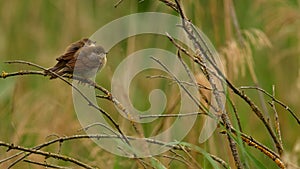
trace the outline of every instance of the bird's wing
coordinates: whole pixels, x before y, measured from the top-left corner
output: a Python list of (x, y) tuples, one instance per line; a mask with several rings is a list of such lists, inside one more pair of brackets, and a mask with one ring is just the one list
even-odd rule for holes
[(80, 40), (73, 43), (66, 48), (65, 52), (61, 56), (56, 59), (58, 61), (63, 61), (61, 60), (67, 61), (71, 60), (75, 53), (81, 48), (85, 46), (86, 42), (90, 41), (89, 40), (88, 38), (84, 38)]

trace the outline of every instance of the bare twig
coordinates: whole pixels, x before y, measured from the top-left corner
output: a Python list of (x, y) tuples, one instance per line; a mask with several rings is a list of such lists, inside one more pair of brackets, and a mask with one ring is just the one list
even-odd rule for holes
[(14, 145), (15, 144), (11, 144), (0, 141), (0, 146), (7, 147), (8, 149), (7, 151), (14, 149), (15, 150), (19, 150), (25, 152), (31, 153), (39, 155), (41, 155), (48, 158), (50, 157), (61, 160), (71, 162), (79, 166), (83, 167), (87, 169), (93, 169), (93, 167), (78, 160), (74, 158), (69, 157), (67, 156), (54, 153), (42, 151), (41, 150), (37, 150), (23, 147)]
[[(217, 67), (214, 60), (212, 56), (213, 56), (211, 52), (207, 46), (206, 42), (202, 39), (200, 35), (198, 35), (201, 41), (205, 46), (207, 50), (206, 49), (205, 51), (196, 38), (194, 34), (195, 32), (197, 35), (197, 32), (190, 22), (188, 20), (184, 13), (180, 3), (179, 0), (175, 0), (179, 13), (182, 19), (182, 26), (184, 30), (188, 35), (188, 38), (193, 42), (196, 49), (200, 50), (205, 59), (209, 61), (209, 63), (213, 65), (214, 68), (219, 70), (219, 72), (221, 72)], [(225, 123), (226, 128), (230, 133), (230, 130), (232, 126), (229, 118), (225, 109), (223, 105), (219, 94), (213, 77), (208, 73), (206, 64), (202, 64), (202, 70), (204, 74), (210, 83), (210, 84), (212, 88), (212, 92), (215, 97), (219, 109), (220, 109), (222, 121)], [(236, 144), (229, 134), (227, 134), (227, 138), (229, 142), (230, 148), (235, 161), (236, 167), (240, 169), (241, 168), (243, 168), (236, 145)], [(206, 52), (210, 53), (211, 59), (207, 56)], [(202, 62), (204, 62), (203, 59)]]
[[(119, 126), (109, 114), (97, 106), (91, 101), (88, 98), (88, 97), (83, 94), (78, 88), (68, 81), (54, 72), (51, 71), (49, 72), (57, 76), (58, 78), (66, 83), (76, 90), (83, 98), (87, 101), (88, 105), (94, 108), (104, 115), (112, 122), (114, 126), (123, 137), (125, 141), (129, 146), (130, 144), (129, 142), (121, 130)], [(19, 60), (15, 60), (11, 61), (6, 61), (5, 63), (11, 64), (13, 63), (26, 64), (43, 70), (46, 71), (47, 69), (41, 66), (30, 62)], [(2, 77), (1, 75), (2, 78), (8, 77), (6, 76)]]
[(179, 144), (179, 146), (181, 149), (181, 151), (182, 149), (184, 153), (187, 154), (187, 155), (192, 161), (195, 166), (196, 164), (196, 167), (202, 169), (202, 168), (199, 164), (196, 159), (192, 157), (188, 150), (186, 150), (185, 146)]
[(115, 3), (114, 7), (116, 8), (125, 0), (120, 0), (116, 3)]
[[(267, 147), (260, 143), (250, 136), (247, 136), (247, 135), (243, 133), (239, 133), (234, 129), (232, 127), (232, 133), (236, 135), (241, 135), (241, 137), (243, 141), (244, 142), (250, 146), (252, 146), (257, 149), (259, 150), (275, 162), (279, 167), (283, 169), (286, 168), (283, 162), (280, 158), (280, 156)], [(224, 134), (228, 131), (223, 131), (220, 133)]]
[(0, 78), (3, 78), (4, 79), (8, 77), (23, 75), (45, 75), (43, 76), (47, 75), (42, 71), (38, 71), (26, 70), (21, 70), (17, 72), (8, 73), (4, 71), (3, 70), (0, 76)]
[(182, 117), (189, 116), (204, 115), (208, 115), (208, 113), (204, 112), (191, 112), (193, 113), (178, 114), (165, 114), (149, 115), (141, 115), (140, 116), (139, 115), (140, 119), (151, 118), (156, 118), (171, 117)]
[(108, 90), (89, 79), (87, 79), (77, 76), (72, 75), (68, 77), (71, 78), (78, 80), (95, 88), (102, 92), (107, 96), (96, 96), (99, 98), (106, 99), (110, 101), (120, 110), (124, 113), (129, 120), (132, 126), (137, 133), (140, 137), (144, 137), (143, 133), (139, 130), (142, 130), (142, 128), (138, 128), (135, 122), (134, 123), (134, 118), (130, 113)]
[[(281, 145), (282, 148), (283, 146), (281, 134), (280, 127), (279, 117), (274, 103), (274, 100), (272, 100), (271, 103), (269, 103), (272, 108), (274, 112), (275, 120), (275, 130), (277, 134), (279, 141), (279, 142)], [(275, 97), (275, 87), (276, 86), (272, 85), (272, 96)], [(280, 157), (282, 154), (282, 152), (279, 152)]]
[(230, 169), (230, 167), (228, 163), (227, 163), (222, 159), (214, 155), (210, 154), (210, 157), (217, 162), (223, 166), (224, 168), (229, 169)]
[[(202, 66), (202, 67), (207, 68), (205, 64), (204, 65), (200, 58), (197, 57), (191, 54), (184, 48), (177, 43), (175, 41), (171, 36), (167, 34), (168, 37), (173, 44), (180, 50), (192, 59), (193, 59), (193, 61), (197, 63)], [(230, 139), (230, 146), (233, 153), (233, 157), (234, 155), (236, 160), (237, 166), (242, 166), (238, 156), (238, 154), (236, 146), (234, 142), (230, 136), (229, 134), (228, 137), (229, 141)], [(225, 121), (229, 122), (228, 118), (224, 117), (224, 114), (223, 116), (223, 120), (227, 120)], [(208, 72), (208, 69), (206, 69), (206, 72)], [(217, 93), (216, 89), (214, 93)], [(207, 74), (209, 73), (204, 73)]]
[(102, 123), (94, 123), (92, 124), (91, 124), (82, 128), (83, 129), (77, 130), (80, 131), (85, 130), (86, 131), (92, 127), (96, 126), (100, 126), (105, 128), (110, 131), (116, 135), (120, 135), (118, 133), (113, 130), (109, 127)]
[[(249, 105), (252, 110), (256, 115), (263, 123), (267, 129), (273, 140), (278, 150), (278, 152), (282, 151), (282, 146), (281, 148), (278, 140), (272, 128), (268, 122), (264, 117), (261, 111), (247, 95), (246, 95), (231, 83), (225, 76), (209, 58), (205, 55), (207, 60), (208, 60), (217, 72), (219, 77), (220, 76), (223, 79), (228, 86), (234, 93), (240, 97)], [(171, 42), (179, 49), (189, 56), (193, 61), (197, 63), (203, 67), (205, 67), (205, 66), (202, 62), (201, 58), (198, 57), (191, 54), (185, 49), (175, 42), (175, 40), (169, 36), (168, 36)], [(192, 36), (192, 34), (188, 34), (193, 38), (194, 41), (195, 37)], [(202, 54), (205, 54), (207, 52), (202, 52)], [(201, 45), (199, 44), (198, 45), (201, 49)], [(197, 42), (196, 39), (195, 42)]]
[[(185, 84), (191, 86), (195, 86), (199, 88), (200, 89), (210, 90), (211, 91), (212, 89), (203, 85), (198, 83), (196, 84), (195, 84), (188, 82), (184, 81), (180, 81), (180, 83)], [(162, 75), (152, 75), (150, 76), (146, 76), (146, 78), (154, 79), (157, 78), (168, 79), (166, 80), (176, 81), (170, 77)]]
[(170, 152), (174, 154), (176, 156), (180, 158), (187, 163), (188, 166), (191, 166), (190, 161), (188, 160), (182, 155), (171, 149)]
[(238, 115), (236, 107), (232, 100), (230, 98), (226, 99), (228, 100), (233, 109), (234, 114), (238, 124), (239, 131), (242, 132), (243, 132), (240, 120), (239, 115)]
[(71, 169), (68, 167), (63, 167), (56, 165), (44, 163), (39, 162), (25, 159), (24, 162), (31, 163), (29, 164), (34, 164), (40, 166), (42, 166), (46, 168), (50, 168), (61, 169)]
[(198, 98), (193, 97), (193, 96), (190, 92), (184, 85), (180, 83), (180, 80), (174, 75), (173, 74), (167, 67), (167, 66), (162, 63), (161, 61), (153, 57), (149, 57), (155, 61), (165, 69), (171, 76), (181, 87), (188, 95), (199, 108), (201, 108), (201, 106), (199, 100), (196, 99)]
[(253, 86), (242, 86), (238, 88), (241, 89), (254, 89), (259, 91), (263, 93), (269, 97), (275, 102), (277, 103), (289, 112), (294, 118), (297, 122), (299, 125), (300, 123), (300, 118), (298, 117), (297, 116), (288, 106), (281, 101), (277, 99), (272, 95), (267, 92), (263, 89), (259, 87)]
[[(36, 146), (32, 148), (28, 148), (28, 149), (33, 150), (38, 150), (40, 149), (56, 143), (58, 142), (62, 142), (75, 140), (82, 139), (89, 139), (93, 138), (98, 139), (109, 139), (113, 138), (118, 139), (122, 139), (122, 136), (118, 134), (114, 135), (100, 134), (94, 134), (92, 135), (79, 135), (65, 136), (54, 139)], [(176, 145), (172, 145), (164, 142), (151, 139), (148, 138), (144, 138), (145, 141), (149, 143), (158, 145), (165, 146), (171, 148), (175, 150), (181, 150), (181, 148), (180, 147)], [(20, 152), (12, 156), (7, 158), (0, 161), (0, 164), (10, 160), (13, 158), (26, 152), (21, 150), (23, 152)], [(138, 138), (126, 136), (128, 140), (135, 140)], [(5, 145), (0, 144), (0, 146), (10, 145), (12, 144), (1, 142)], [(31, 153), (35, 154), (34, 152), (29, 152), (28, 155), (29, 153), (28, 157)]]
[[(127, 117), (130, 121), (133, 127), (137, 133), (141, 136), (143, 136), (143, 135), (134, 122), (131, 115), (130, 114), (124, 107), (108, 90), (101, 86), (91, 80), (77, 76), (71, 75), (67, 75), (67, 74), (62, 77), (64, 77), (77, 80), (82, 82), (83, 83), (88, 84), (93, 87), (94, 87), (105, 94), (106, 94), (106, 99), (110, 101), (122, 111)], [(5, 78), (14, 76), (23, 75), (41, 75), (45, 76), (48, 75), (43, 72), (45, 71), (42, 71), (22, 70), (21, 71), (9, 73), (2, 71), (0, 78), (6, 79)], [(20, 60), (16, 60), (14, 61), (7, 61), (4, 63), (9, 63), (9, 64), (13, 63), (17, 63), (26, 64), (43, 70), (47, 70), (45, 68), (36, 64)], [(62, 76), (57, 75), (59, 78), (60, 79), (72, 86), (73, 85), (60, 77)], [(55, 74), (57, 73), (53, 72), (51, 73)], [(78, 90), (76, 89), (75, 89), (76, 91)]]
[(173, 9), (174, 10), (178, 12), (178, 9), (176, 3), (173, 2), (169, 0), (158, 0), (162, 2)]

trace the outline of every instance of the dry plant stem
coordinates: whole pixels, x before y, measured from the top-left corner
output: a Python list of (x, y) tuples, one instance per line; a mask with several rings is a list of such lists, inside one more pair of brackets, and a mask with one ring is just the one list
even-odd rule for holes
[(222, 159), (214, 155), (210, 154), (210, 157), (214, 160), (220, 164), (225, 168), (228, 169), (230, 169), (230, 166)]
[[(151, 168), (153, 167), (148, 163), (141, 159), (138, 159), (138, 164), (139, 164), (145, 169), (149, 168), (150, 167)], [(147, 166), (148, 166), (148, 167), (147, 167)]]
[[(215, 116), (210, 114), (209, 112), (205, 110), (205, 108), (198, 99), (192, 96), (192, 95), (181, 82), (181, 80), (180, 82), (178, 78), (177, 80), (177, 77), (170, 72), (166, 65), (165, 65), (159, 60), (153, 57), (150, 58), (152, 59), (158, 63), (160, 65), (171, 75), (174, 80), (188, 95), (198, 107), (199, 109), (203, 111), (203, 114), (205, 114), (211, 117), (211, 118), (215, 118)], [(195, 114), (198, 114), (194, 112), (192, 113), (187, 113), (187, 117), (188, 116)], [(213, 106), (212, 108), (214, 108)]]
[(140, 119), (151, 118), (158, 118), (173, 117), (177, 117), (175, 118), (180, 117), (192, 116), (203, 115), (209, 115), (205, 112), (191, 112), (193, 113), (179, 114), (166, 114), (150, 115), (140, 115), (139, 117)]
[[(277, 134), (279, 141), (281, 145), (281, 147), (283, 147), (282, 138), (281, 136), (280, 125), (278, 114), (274, 103), (274, 100), (272, 100), (271, 103), (269, 103), (272, 108), (274, 112), (275, 120), (274, 119), (275, 123), (275, 130)], [(275, 87), (273, 84), (272, 89), (272, 96), (275, 97)], [(282, 153), (279, 153), (280, 156), (282, 156)]]
[[(278, 152), (282, 151), (282, 147), (281, 147), (279, 142), (272, 128), (268, 122), (264, 117), (261, 111), (247, 95), (246, 95), (231, 83), (222, 73), (214, 64), (211, 65), (214, 67), (218, 74), (224, 80), (228, 86), (234, 93), (240, 97), (249, 105), (252, 110), (256, 115), (263, 123), (267, 129), (273, 140), (278, 151)], [(167, 35), (171, 42), (179, 49), (186, 54), (195, 62), (202, 66), (203, 64), (201, 61), (201, 59), (191, 54), (185, 49), (178, 44), (177, 44), (173, 38), (168, 35)]]
[(185, 148), (185, 147), (179, 144), (179, 146), (181, 149), (182, 150), (186, 153), (188, 157), (192, 160), (193, 164), (195, 164), (197, 168), (203, 169), (202, 168), (197, 161), (197, 160), (194, 159), (191, 155)]
[[(191, 84), (192, 82), (192, 86), (198, 86), (196, 87), (200, 88), (201, 84), (198, 84), (193, 77), (192, 74), (189, 69), (187, 65), (182, 59), (182, 58), (179, 48), (177, 51), (177, 56), (179, 60), (184, 67), (184, 68), (188, 75), (190, 82)], [(210, 105), (210, 107), (214, 108), (215, 112), (216, 111), (218, 110), (212, 105), (210, 103), (203, 93), (202, 93), (200, 89), (199, 91), (201, 99), (202, 99), (207, 103), (205, 104)], [(201, 107), (201, 111), (205, 112), (209, 112), (202, 103), (201, 101), (200, 103)]]
[(6, 151), (13, 150), (19, 150), (23, 152), (33, 153), (34, 154), (41, 155), (47, 158), (49, 158), (49, 157), (65, 161), (74, 163), (75, 164), (84, 168), (89, 169), (94, 169), (93, 167), (80, 161), (70, 157), (54, 153), (46, 152), (39, 150), (32, 149), (14, 145), (15, 144), (11, 144), (0, 141), (0, 146), (6, 147), (9, 149)]
[[(61, 153), (62, 143), (63, 142), (59, 142), (59, 144), (57, 154), (60, 154)], [(55, 136), (57, 138), (61, 137), (55, 134), (51, 134), (52, 135), (48, 135), (46, 138), (46, 139), (52, 137), (50, 136)], [(23, 156), (26, 157), (26, 156), (27, 155)]]
[(243, 99), (251, 108), (252, 110), (256, 115), (263, 123), (267, 129), (272, 138), (272, 139), (274, 142), (278, 152), (280, 153), (284, 150), (283, 149), (280, 144), (279, 141), (276, 136), (272, 128), (268, 122), (264, 117), (261, 111), (254, 103), (250, 98), (237, 88), (227, 79), (224, 76), (224, 80), (225, 79), (227, 84), (232, 91), (237, 95)]
[[(94, 108), (99, 111), (99, 112), (103, 114), (111, 121), (118, 131), (123, 137), (125, 141), (129, 146), (130, 144), (129, 142), (121, 130), (119, 126), (108, 113), (103, 110), (91, 102), (78, 88), (73, 85), (69, 81), (65, 80), (65, 79), (54, 72), (50, 72), (52, 73), (58, 77), (58, 78), (66, 83), (76, 90), (88, 103), (88, 105)], [(10, 63), (8, 64), (17, 63), (25, 64), (36, 67), (45, 71), (47, 70), (47, 69), (43, 67), (36, 64), (24, 61), (19, 60), (16, 60), (12, 61), (7, 61), (4, 63)], [(4, 76), (3, 78), (5, 78)]]
[[(106, 89), (94, 82), (88, 79), (83, 78), (74, 76), (66, 75), (65, 75), (62, 77), (72, 78), (76, 80), (78, 80), (84, 83), (88, 84), (93, 87), (103, 92), (106, 96), (99, 97), (104, 98), (110, 101), (119, 108), (122, 112), (126, 114), (136, 132), (141, 136), (143, 136), (142, 134), (136, 126), (136, 124), (131, 120), (132, 118), (130, 115), (130, 114), (114, 96)], [(9, 73), (7, 73), (3, 71), (0, 76), (0, 78), (6, 79), (5, 78), (14, 76), (23, 75), (41, 75), (45, 76), (48, 74), (46, 74), (42, 71), (23, 70), (22, 70), (21, 71)], [(39, 68), (44, 70), (46, 68), (36, 65)], [(25, 61), (20, 61), (23, 62)], [(23, 63), (26, 64), (28, 63)], [(34, 66), (33, 64), (32, 66)]]
[[(42, 148), (49, 146), (58, 142), (64, 143), (62, 142), (69, 141), (83, 139), (88, 139), (92, 138), (97, 139), (107, 139), (116, 138), (121, 139), (123, 138), (119, 135), (94, 134), (95, 135), (78, 135), (66, 136), (58, 138), (52, 140), (39, 145), (32, 148), (27, 148), (28, 150), (32, 150), (34, 151), (30, 151), (29, 154), (37, 154), (34, 152)], [(151, 139), (149, 139), (145, 138), (145, 141), (149, 142), (147, 143), (155, 144), (163, 146), (166, 146), (172, 149), (170, 151), (185, 159), (185, 158), (173, 151), (174, 150), (180, 150), (185, 152), (186, 153), (193, 151), (193, 150), (188, 147), (184, 147), (180, 145), (171, 145), (167, 143), (162, 142)], [(0, 142), (0, 146), (4, 146), (7, 147), (11, 145), (13, 144), (11, 144), (2, 142), (4, 145), (1, 144), (1, 142)], [(212, 155), (211, 156), (215, 161), (219, 162), (223, 160), (221, 160)], [(11, 159), (12, 158), (7, 158), (3, 160), (1, 160), (0, 164), (5, 162)], [(128, 137), (129, 140), (133, 140), (137, 138), (132, 137)], [(24, 151), (21, 149), (17, 149), (23, 151), (17, 154), (21, 154), (28, 151)], [(226, 164), (223, 162), (222, 162), (222, 163)]]
[[(234, 135), (241, 135), (241, 137), (243, 141), (244, 142), (250, 146), (251, 146), (259, 150), (271, 159), (281, 168), (286, 168), (284, 164), (279, 155), (270, 149), (259, 142), (255, 140), (255, 139), (250, 136), (245, 135), (247, 134), (241, 133), (239, 131), (239, 134), (237, 132), (233, 127), (231, 130)], [(226, 131), (220, 133), (225, 134)]]
[(233, 109), (234, 114), (238, 124), (239, 131), (242, 132), (243, 132), (241, 125), (240, 119), (238, 114), (237, 111), (236, 107), (232, 100), (229, 98), (228, 99), (228, 100)]
[(4, 79), (8, 77), (14, 76), (25, 75), (45, 75), (43, 76), (47, 75), (42, 71), (38, 71), (26, 70), (21, 70), (21, 71), (9, 73), (2, 71), (1, 75), (0, 76), (0, 77)]
[(116, 8), (125, 0), (120, 0), (113, 6)]
[[(194, 86), (200, 88), (198, 89), (203, 89), (211, 91), (212, 89), (200, 84), (195, 84), (188, 82), (184, 81), (180, 81), (180, 83), (185, 84), (190, 86)], [(146, 76), (146, 78), (148, 78), (152, 79), (157, 78), (168, 79), (166, 80), (176, 81), (170, 77), (162, 75), (152, 75), (150, 76)]]
[(93, 127), (97, 126), (101, 126), (101, 127), (105, 128), (115, 134), (115, 135), (119, 135), (119, 134), (109, 127), (102, 123), (95, 123), (91, 124), (87, 126), (86, 126), (83, 128), (77, 131), (82, 131), (82, 130), (86, 131)]
[(68, 169), (70, 168), (64, 167), (63, 167), (55, 165), (44, 163), (34, 161), (25, 159), (24, 162), (28, 163), (33, 164), (47, 168), (63, 169)]
[(99, 95), (96, 97), (106, 99), (110, 101), (122, 111), (130, 121), (130, 122), (134, 129), (141, 138), (143, 138), (144, 137), (143, 132), (139, 131), (142, 130), (140, 126), (139, 130), (131, 115), (123, 105), (111, 94), (108, 90), (94, 82), (94, 81), (77, 76), (72, 75), (68, 77), (73, 79), (78, 80), (95, 88), (104, 93), (107, 96), (99, 96)]
[(286, 168), (283, 162), (278, 156), (276, 153), (276, 155), (272, 153), (270, 153), (270, 150), (267, 151), (266, 147), (262, 146), (258, 144), (255, 144), (258, 142), (253, 142), (255, 141), (251, 138), (249, 138), (242, 136), (242, 140), (247, 144), (250, 146), (252, 146), (264, 153), (264, 154), (273, 160), (277, 165), (279, 167), (283, 169), (285, 169)]
[(164, 3), (165, 4), (170, 7), (177, 12), (178, 12), (178, 9), (176, 3), (173, 2), (169, 0), (158, 0)]
[(184, 164), (190, 168), (192, 168), (191, 164), (187, 163), (189, 162), (176, 157), (176, 155), (174, 156), (162, 155), (161, 157), (169, 159), (170, 159), (172, 160), (168, 163), (169, 167), (168, 165), (169, 168), (172, 161), (176, 161), (180, 162)]
[(98, 98), (109, 100), (111, 98), (109, 96), (105, 95), (96, 95), (97, 99)]
[[(199, 64), (201, 67), (205, 67), (205, 66), (201, 60), (201, 59), (189, 53), (186, 49), (181, 46), (168, 34), (167, 35), (167, 36), (172, 43), (180, 50), (188, 56), (195, 62)], [(229, 137), (231, 136), (228, 133), (227, 137), (229, 140), (230, 145), (231, 149), (232, 152), (235, 159), (236, 164), (237, 168), (242, 168), (242, 167), (238, 154), (236, 146), (233, 139)], [(228, 117), (225, 113), (225, 115), (223, 115), (222, 120), (226, 120), (228, 123), (229, 119)], [(231, 125), (230, 123), (230, 127), (231, 129)], [(228, 127), (225, 128), (229, 129)], [(214, 87), (216, 86), (211, 86)], [(217, 93), (216, 91), (215, 93)], [(222, 114), (224, 114), (223, 112)]]
[(257, 90), (263, 93), (272, 99), (272, 101), (276, 102), (277, 103), (289, 112), (294, 118), (297, 122), (299, 124), (300, 124), (300, 120), (294, 112), (285, 104), (279, 100), (275, 98), (276, 97), (272, 95), (267, 92), (263, 89), (259, 87), (253, 86), (242, 86), (238, 88), (241, 89), (252, 89)]
[[(90, 106), (92, 106), (99, 111), (108, 117), (110, 121), (114, 124), (115, 128), (117, 124), (117, 129), (119, 132), (121, 131), (118, 125), (112, 118), (109, 118), (110, 116), (109, 114), (103, 111), (103, 110), (92, 104), (90, 104), (91, 102), (74, 86), (69, 82), (62, 78), (62, 77), (59, 76), (57, 77), (61, 79), (72, 87), (74, 87), (75, 90), (80, 92), (84, 98), (88, 101)], [(41, 75), (45, 75), (45, 73), (36, 71), (19, 71), (21, 72), (16, 72), (9, 74), (11, 73), (2, 72), (1, 77), (2, 78), (3, 78), (20, 75), (28, 75), (32, 73), (34, 74)], [(19, 63), (26, 64), (37, 67), (43, 69), (47, 70), (46, 69), (40, 66), (29, 62), (21, 61), (9, 61), (6, 63)], [(28, 156), (30, 155), (28, 154), (27, 154), (22, 157), (18, 159), (11, 164), (10, 164), (9, 168), (10, 168)], [(130, 145), (129, 142), (123, 133), (122, 132), (119, 134), (121, 134), (127, 144)], [(16, 156), (18, 156), (17, 154)]]
[[(230, 167), (228, 163), (227, 163), (222, 159), (214, 155), (208, 153), (211, 158), (215, 161), (222, 165), (224, 168), (229, 169), (230, 169)], [(203, 155), (203, 154), (197, 151), (194, 151), (196, 153)], [(193, 150), (192, 148), (191, 150), (187, 150), (189, 151), (193, 151)], [(181, 148), (183, 148), (182, 146)]]
[(190, 161), (189, 161), (182, 155), (171, 149), (170, 151), (169, 149), (170, 152), (174, 154), (174, 156), (176, 156), (180, 158), (187, 163), (187, 165), (191, 167)]
[(194, 86), (198, 86), (196, 81), (191, 77), (193, 77), (192, 74), (189, 69), (187, 65), (182, 59), (182, 57), (180, 53), (180, 50), (177, 50), (177, 56), (180, 62), (184, 67), (184, 68), (187, 73), (190, 80), (190, 83), (194, 84), (192, 85)]
[[(28, 148), (31, 150), (38, 150), (45, 147), (49, 146), (58, 142), (73, 141), (71, 140), (88, 139), (92, 138), (97, 139), (124, 139), (119, 134), (115, 135), (99, 134), (96, 134), (92, 135), (78, 135), (66, 136), (54, 139), (50, 141), (43, 143), (32, 148)], [(145, 138), (145, 141), (149, 143), (158, 145), (165, 146), (171, 148), (175, 150), (180, 150), (182, 149), (178, 146), (169, 144), (164, 142), (158, 141), (151, 139)], [(14, 157), (15, 157), (23, 153), (25, 151), (18, 153), (12, 157), (9, 157), (5, 159), (1, 160), (0, 164), (10, 160)], [(128, 140), (134, 140), (137, 138), (133, 137), (127, 137)], [(8, 143), (6, 143), (4, 144), (10, 145), (12, 145)], [(31, 154), (30, 152), (29, 155)]]
[(189, 92), (190, 91), (186, 89), (184, 85), (180, 83), (179, 79), (174, 75), (172, 73), (167, 67), (166, 65), (165, 65), (159, 60), (153, 57), (149, 57), (155, 61), (165, 69), (172, 77), (181, 87), (189, 96), (198, 107), (201, 108), (201, 105), (199, 104), (199, 100), (198, 100), (192, 96), (193, 95)]
[[(193, 28), (185, 15), (181, 6), (179, 0), (175, 0), (179, 13), (182, 19), (182, 26), (185, 31), (188, 35), (188, 38), (193, 42), (195, 47), (199, 50), (200, 50), (203, 56), (201, 57), (203, 57), (210, 62), (210, 64), (214, 65), (214, 68), (217, 69), (216, 66), (207, 55), (206, 52), (207, 52), (212, 56), (213, 56), (210, 50), (206, 51), (204, 51), (194, 35)], [(203, 72), (210, 83), (210, 84), (212, 88), (212, 92), (215, 97), (218, 106), (221, 112), (221, 118), (222, 120), (225, 124), (226, 129), (230, 132), (230, 130), (232, 127), (231, 123), (226, 111), (223, 106), (221, 101), (220, 96), (218, 91), (213, 77), (208, 73), (206, 64), (204, 64), (203, 63), (202, 70)], [(236, 144), (233, 139), (233, 137), (232, 139), (229, 132), (227, 136), (232, 154), (235, 162), (235, 164), (238, 169), (242, 169), (244, 167), (243, 166), (240, 159), (236, 145)], [(203, 44), (207, 43), (201, 39)], [(203, 60), (201, 61), (204, 63)]]

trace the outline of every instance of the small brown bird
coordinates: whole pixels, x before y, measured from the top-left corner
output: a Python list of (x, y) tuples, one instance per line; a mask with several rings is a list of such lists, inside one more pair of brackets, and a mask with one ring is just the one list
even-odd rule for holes
[(75, 68), (75, 73), (80, 76), (82, 76), (86, 78), (90, 78), (92, 76), (105, 65), (106, 61), (106, 53), (104, 49), (100, 46), (95, 46), (95, 42), (94, 42), (87, 38), (83, 38), (83, 39), (73, 43), (67, 47), (63, 55), (62, 55), (56, 59), (58, 62), (56, 65), (44, 72), (46, 73), (46, 74), (51, 76), (50, 79), (54, 79), (58, 77), (50, 72), (53, 72), (61, 76), (62, 75), (67, 74), (65, 73), (71, 74), (73, 73)]
[(66, 65), (59, 73), (64, 74), (66, 73), (71, 74), (75, 73), (73, 74), (86, 78), (90, 78), (96, 74), (101, 68), (103, 68), (107, 61), (106, 56), (107, 53), (102, 46), (89, 46), (87, 47), (83, 47), (78, 50), (75, 54), (73, 59), (70, 60)]

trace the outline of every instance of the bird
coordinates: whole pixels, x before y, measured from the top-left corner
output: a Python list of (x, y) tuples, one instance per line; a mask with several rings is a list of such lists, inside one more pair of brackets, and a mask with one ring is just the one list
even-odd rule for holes
[(65, 67), (58, 73), (62, 74), (66, 74), (64, 73), (70, 74), (74, 74), (78, 76), (80, 76), (84, 78), (89, 78), (93, 77), (96, 73), (104, 67), (107, 61), (106, 55), (107, 53), (102, 46), (98, 45), (99, 46), (91, 46), (83, 47), (76, 52), (74, 56), (74, 58), (67, 62)]
[(60, 57), (56, 58), (57, 62), (53, 67), (49, 68), (45, 71), (45, 74), (50, 76), (50, 79), (54, 79), (57, 78), (57, 75), (61, 76), (65, 74), (73, 74), (75, 68), (75, 70), (76, 74), (85, 78), (89, 78), (94, 75), (105, 65), (106, 61), (106, 57), (107, 51), (106, 53), (104, 49), (101, 45), (96, 46), (96, 42), (93, 41), (87, 38), (82, 38), (82, 39), (73, 43), (67, 47), (65, 51)]

